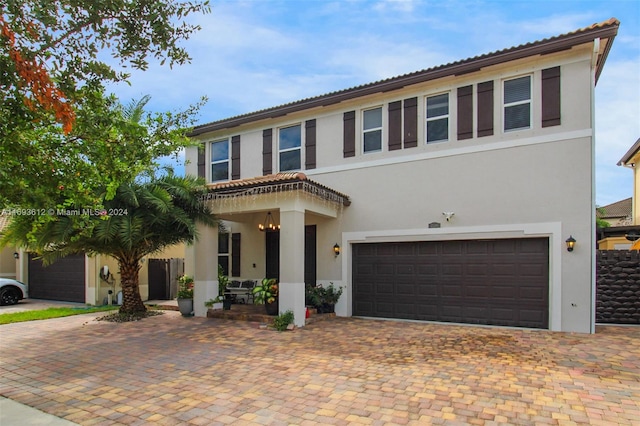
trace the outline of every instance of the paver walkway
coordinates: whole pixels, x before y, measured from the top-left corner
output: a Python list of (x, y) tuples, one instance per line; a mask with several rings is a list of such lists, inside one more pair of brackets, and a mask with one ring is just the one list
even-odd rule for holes
[(202, 318), (183, 318), (175, 311), (138, 322), (118, 324), (93, 321), (98, 314), (0, 326), (0, 395), (82, 425), (188, 424), (193, 425), (234, 424), (244, 425), (381, 424), (640, 424), (640, 327), (599, 327), (596, 335), (340, 318), (319, 322), (294, 331), (281, 333), (259, 328), (256, 323)]

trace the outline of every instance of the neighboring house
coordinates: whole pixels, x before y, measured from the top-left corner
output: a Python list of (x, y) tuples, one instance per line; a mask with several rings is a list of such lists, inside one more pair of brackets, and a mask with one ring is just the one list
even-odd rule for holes
[(628, 167), (633, 170), (633, 197), (603, 207), (604, 213), (602, 217), (610, 223), (611, 227), (598, 230), (598, 248), (602, 250), (619, 250), (640, 249), (640, 241), (634, 245), (634, 241), (640, 236), (640, 207), (638, 203), (640, 202), (640, 173), (637, 166), (640, 161), (640, 137), (624, 155), (616, 165)]
[[(28, 285), (30, 298), (76, 302), (94, 305), (101, 305), (108, 300), (109, 289), (112, 293), (112, 302), (117, 303), (120, 279), (117, 262), (111, 257), (102, 255), (90, 256), (82, 254), (67, 256), (46, 267), (33, 255), (22, 250), (17, 250), (18, 262), (12, 256), (15, 278)], [(175, 279), (184, 272), (185, 244), (168, 247), (165, 251), (143, 259), (139, 275), (140, 291), (143, 300), (171, 299), (175, 297), (177, 284)], [(109, 276), (100, 273), (105, 264), (108, 268)], [(4, 250), (2, 262), (4, 267)]]
[(605, 206), (599, 207), (596, 211), (596, 216), (605, 221), (612, 227), (632, 225), (632, 199), (630, 196), (629, 198), (615, 202)]
[[(346, 289), (335, 309), (338, 315), (529, 327), (562, 331), (594, 332), (594, 182), (594, 89), (619, 26), (618, 20), (612, 19), (577, 31), (440, 66), (197, 126), (190, 135), (202, 142), (201, 149), (187, 149), (187, 173), (203, 175), (209, 183), (209, 199), (216, 214), (224, 221), (231, 238), (221, 245), (217, 230), (200, 228), (198, 242), (186, 252), (187, 273), (195, 275), (195, 315), (207, 315), (203, 302), (217, 294), (217, 260), (221, 247), (230, 258), (230, 276), (241, 279), (278, 278), (280, 282), (280, 311), (292, 310), (298, 326), (305, 325), (304, 283), (332, 283)], [(575, 249), (569, 253), (565, 241), (571, 236), (576, 240)], [(261, 232), (260, 228), (271, 221), (275, 229)]]
[[(14, 247), (7, 246), (0, 249), (0, 278), (7, 278), (16, 279), (16, 266), (17, 262), (14, 254), (16, 251)], [(3, 230), (7, 225), (9, 221), (9, 215), (4, 214), (0, 214), (0, 235), (2, 235)]]
[(633, 221), (632, 225), (640, 225), (640, 173), (637, 166), (640, 162), (640, 137), (625, 154), (617, 164), (619, 166), (623, 166), (631, 168), (633, 171), (633, 192), (632, 215)]

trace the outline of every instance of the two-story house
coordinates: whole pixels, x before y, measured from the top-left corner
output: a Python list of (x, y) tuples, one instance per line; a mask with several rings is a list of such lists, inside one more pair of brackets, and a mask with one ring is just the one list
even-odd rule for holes
[[(195, 315), (205, 316), (204, 300), (217, 295), (217, 268), (219, 257), (227, 264), (231, 276), (241, 278), (277, 277), (280, 282), (280, 311), (293, 310), (297, 326), (305, 325), (304, 283), (332, 283), (345, 289), (335, 311), (338, 315), (525, 327), (594, 333), (594, 89), (620, 24), (615, 18), (566, 34), (383, 80), (197, 126), (190, 135), (203, 143), (187, 151), (187, 173), (206, 177), (213, 210), (226, 223), (228, 234), (218, 234), (218, 229), (200, 229), (199, 241), (186, 251), (186, 271), (195, 275)], [(567, 240), (576, 242), (569, 252)]]

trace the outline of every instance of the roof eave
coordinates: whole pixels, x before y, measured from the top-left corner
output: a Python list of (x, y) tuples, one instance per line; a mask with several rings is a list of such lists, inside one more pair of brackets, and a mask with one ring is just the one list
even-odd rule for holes
[(569, 49), (580, 44), (589, 43), (596, 39), (606, 39), (606, 45), (596, 64), (596, 84), (601, 72), (619, 27), (619, 22), (612, 18), (603, 25), (588, 29), (555, 37), (549, 40), (543, 40), (456, 62), (452, 64), (440, 66), (373, 83), (363, 85), (337, 92), (266, 109), (251, 113), (197, 126), (189, 133), (191, 137), (214, 131), (231, 128), (261, 120), (273, 118), (308, 109), (336, 104), (346, 100), (377, 93), (393, 91), (407, 86), (453, 75), (460, 75), (478, 71), (489, 66), (537, 55), (545, 55)]
[(640, 137), (633, 145), (624, 155), (617, 164), (619, 166), (627, 166), (629, 161), (630, 161), (640, 149)]

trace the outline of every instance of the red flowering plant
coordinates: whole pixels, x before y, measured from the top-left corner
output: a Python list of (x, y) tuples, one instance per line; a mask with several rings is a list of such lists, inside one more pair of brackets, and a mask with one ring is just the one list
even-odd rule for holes
[(184, 275), (178, 278), (178, 283), (179, 285), (177, 295), (177, 299), (193, 299), (193, 294), (194, 282), (193, 278), (187, 275)]

